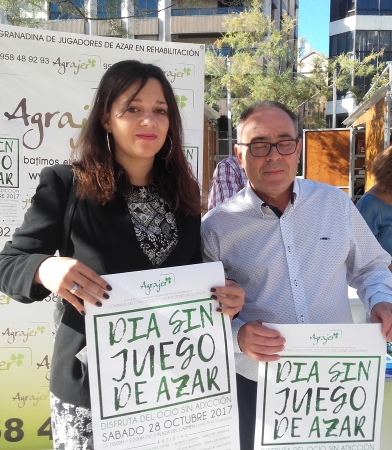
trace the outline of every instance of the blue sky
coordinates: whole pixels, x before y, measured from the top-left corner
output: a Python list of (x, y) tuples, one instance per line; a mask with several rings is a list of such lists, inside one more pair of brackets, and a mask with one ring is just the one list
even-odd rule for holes
[(330, 0), (299, 0), (298, 34), (300, 38), (305, 37), (307, 42), (311, 44), (312, 48), (328, 55), (329, 51), (329, 28), (330, 6)]

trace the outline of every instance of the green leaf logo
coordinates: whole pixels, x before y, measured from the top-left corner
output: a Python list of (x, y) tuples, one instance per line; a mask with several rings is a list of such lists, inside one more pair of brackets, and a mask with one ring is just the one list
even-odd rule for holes
[(183, 94), (181, 97), (177, 95), (175, 95), (176, 100), (178, 104), (181, 107), (179, 108), (183, 108), (186, 106), (187, 96), (186, 98)]
[(37, 331), (38, 331), (42, 334), (44, 333), (45, 329), (45, 327), (43, 326), (39, 326), (37, 327)]
[(93, 69), (95, 66), (96, 60), (92, 59), (88, 59), (88, 62), (91, 66)]
[(23, 363), (23, 361), (22, 361), (24, 357), (22, 354), (17, 354), (19, 355), (12, 354), (10, 358), (11, 360), (16, 362), (16, 364), (18, 367), (22, 365)]
[(166, 282), (170, 284), (171, 282), (171, 278), (170, 277), (166, 277), (165, 280)]
[(189, 68), (184, 68), (183, 71), (187, 76), (190, 76), (191, 74), (191, 69)]

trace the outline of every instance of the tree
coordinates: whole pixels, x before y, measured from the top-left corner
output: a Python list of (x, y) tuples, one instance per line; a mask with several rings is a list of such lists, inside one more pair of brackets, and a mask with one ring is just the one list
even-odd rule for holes
[[(336, 86), (339, 91), (350, 91), (355, 98), (357, 103), (360, 103), (363, 99), (366, 93), (362, 86), (358, 81), (362, 78), (367, 78), (373, 83), (385, 67), (385, 62), (378, 62), (383, 55), (383, 49), (379, 52), (373, 52), (362, 60), (357, 59), (350, 54), (341, 54), (330, 61), (329, 69), (329, 73), (332, 74), (336, 71)], [(383, 84), (386, 84), (389, 80), (385, 79)]]
[[(249, 9), (237, 15), (230, 17), (227, 23), (227, 33), (215, 43), (217, 51), (206, 52), (206, 102), (212, 106), (216, 106), (221, 98), (226, 97), (226, 88), (230, 87), (231, 95), (234, 99), (232, 114), (235, 122), (239, 114), (248, 104), (261, 99), (279, 101), (287, 105), (290, 109), (295, 110), (306, 101), (310, 102), (313, 95), (320, 92), (325, 83), (322, 79), (326, 75), (320, 70), (315, 70), (313, 75), (306, 77), (296, 74), (295, 69), (297, 58), (297, 41), (295, 37), (296, 21), (284, 13), (280, 25), (280, 29), (276, 28), (274, 22), (259, 10), (258, 2), (254, 1)], [(230, 53), (230, 73), (227, 69), (226, 58), (222, 53), (223, 48), (228, 48)], [(318, 61), (318, 69), (322, 68), (322, 62)]]
[[(371, 76), (378, 70), (372, 63), (380, 54), (372, 54), (363, 61), (356, 60), (347, 55), (341, 55), (332, 61), (322, 55), (314, 58), (310, 72), (305, 76), (296, 71), (298, 55), (298, 42), (295, 37), (296, 21), (284, 13), (278, 29), (272, 20), (260, 11), (258, 2), (253, 0), (250, 8), (240, 14), (232, 15), (226, 23), (227, 33), (215, 42), (216, 50), (207, 52), (205, 69), (206, 73), (206, 84), (205, 101), (211, 106), (217, 108), (220, 100), (225, 97), (229, 87), (233, 99), (232, 110), (233, 122), (237, 120), (240, 112), (249, 104), (260, 99), (279, 101), (285, 104), (297, 114), (306, 107), (308, 112), (305, 122), (306, 127), (325, 127), (325, 121), (319, 111), (320, 102), (331, 98), (332, 94), (331, 84), (333, 71), (338, 68), (336, 87), (340, 90), (349, 89), (360, 98), (361, 92), (351, 84), (356, 76)], [(230, 71), (228, 70), (227, 57), (223, 54), (224, 50), (228, 51), (230, 60)]]

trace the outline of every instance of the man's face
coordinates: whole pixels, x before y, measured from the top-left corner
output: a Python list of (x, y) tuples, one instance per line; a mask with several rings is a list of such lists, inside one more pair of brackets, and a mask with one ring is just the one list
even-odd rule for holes
[[(236, 145), (236, 152), (238, 160), (244, 169), (254, 192), (267, 203), (284, 209), (290, 200), (292, 191), (292, 185), (296, 175), (301, 149), (301, 141), (299, 141), (293, 154), (287, 155), (280, 155), (275, 146), (271, 148), (270, 152), (267, 156), (261, 157), (254, 157), (247, 146)], [(282, 110), (275, 107), (269, 107), (257, 111), (253, 114), (243, 123), (240, 141), (244, 143), (251, 143), (257, 140), (271, 143), (275, 143), (283, 140), (292, 139), (296, 139), (297, 135), (293, 120)]]

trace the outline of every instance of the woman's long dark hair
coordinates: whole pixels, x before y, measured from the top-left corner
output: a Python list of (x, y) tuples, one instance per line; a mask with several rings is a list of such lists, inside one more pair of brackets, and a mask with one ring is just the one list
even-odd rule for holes
[[(132, 85), (138, 86), (134, 98), (151, 78), (160, 81), (168, 108), (169, 127), (168, 135), (163, 146), (155, 157), (153, 167), (153, 181), (161, 196), (171, 203), (175, 211), (180, 211), (186, 214), (195, 215), (200, 213), (200, 197), (198, 184), (186, 160), (183, 150), (183, 131), (181, 117), (173, 91), (169, 82), (160, 68), (152, 64), (148, 64), (133, 60), (125, 60), (112, 65), (103, 76), (96, 92), (90, 114), (84, 127), (80, 134), (76, 148), (72, 154), (72, 158), (75, 176), (78, 180), (78, 197), (82, 199), (89, 197), (103, 205), (112, 200), (116, 192), (126, 195), (131, 191), (131, 181), (126, 171), (116, 160), (108, 147), (107, 134), (101, 122), (102, 116), (109, 113), (115, 100)], [(109, 133), (110, 149), (114, 149), (114, 143)]]

